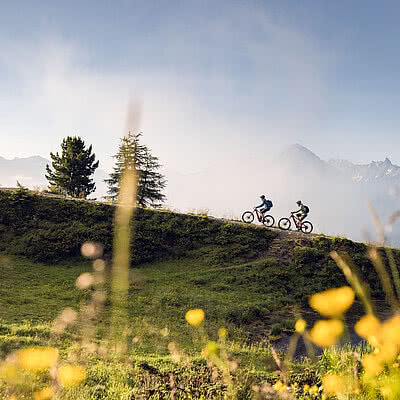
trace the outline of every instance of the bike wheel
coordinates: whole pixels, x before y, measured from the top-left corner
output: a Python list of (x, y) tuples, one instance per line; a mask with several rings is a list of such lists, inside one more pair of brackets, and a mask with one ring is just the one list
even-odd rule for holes
[(254, 216), (253, 212), (249, 211), (247, 211), (243, 213), (242, 217), (242, 221), (246, 223), (252, 223), (254, 220)]
[(281, 218), (278, 223), (278, 227), (283, 230), (289, 230), (291, 225), (291, 223), (289, 219), (287, 218)]
[(300, 226), (302, 232), (307, 234), (312, 232), (313, 231), (313, 227), (312, 223), (308, 221), (304, 221), (303, 223), (302, 221), (301, 228)]
[(263, 221), (264, 226), (271, 227), (274, 225), (275, 221), (273, 217), (274, 216), (269, 215), (265, 215)]

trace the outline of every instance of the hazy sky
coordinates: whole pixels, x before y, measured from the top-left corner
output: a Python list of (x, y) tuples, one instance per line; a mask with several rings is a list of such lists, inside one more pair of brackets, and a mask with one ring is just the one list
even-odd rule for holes
[[(273, 157), (283, 145), (299, 142), (324, 158), (346, 158), (359, 163), (388, 157), (400, 165), (400, 113), (398, 109), (400, 93), (400, 5), (398, 1), (354, 0), (220, 0), (110, 1), (0, 0), (0, 155), (8, 158), (37, 155), (49, 158), (49, 151), (58, 151), (62, 138), (67, 135), (79, 135), (92, 144), (104, 170), (110, 170), (120, 137), (129, 129), (144, 132), (144, 140), (169, 170), (186, 174), (226, 167), (229, 175), (230, 165), (240, 164), (251, 173), (252, 169), (262, 169), (266, 159)], [(142, 117), (126, 123), (129, 101)]]

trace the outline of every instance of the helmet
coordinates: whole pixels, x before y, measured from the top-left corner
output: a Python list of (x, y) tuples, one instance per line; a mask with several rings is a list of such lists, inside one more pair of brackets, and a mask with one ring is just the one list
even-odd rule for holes
[(265, 199), (265, 195), (261, 195), (260, 197), (261, 199)]
[(296, 202), (298, 205), (301, 205), (302, 202), (300, 200)]

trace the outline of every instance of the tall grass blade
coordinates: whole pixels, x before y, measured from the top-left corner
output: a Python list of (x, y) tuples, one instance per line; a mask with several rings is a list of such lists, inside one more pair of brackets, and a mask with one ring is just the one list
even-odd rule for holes
[(128, 299), (131, 237), (132, 227), (132, 218), (134, 214), (136, 202), (136, 186), (137, 178), (134, 170), (126, 168), (122, 176), (121, 181), (118, 203), (115, 214), (115, 230), (113, 248), (113, 258), (111, 294), (112, 311), (111, 322), (111, 336), (115, 345), (120, 345), (123, 347), (124, 343), (122, 342), (128, 319)]

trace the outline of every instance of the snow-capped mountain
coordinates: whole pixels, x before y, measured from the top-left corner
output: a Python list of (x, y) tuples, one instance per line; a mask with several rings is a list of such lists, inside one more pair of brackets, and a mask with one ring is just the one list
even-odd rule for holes
[(397, 180), (400, 182), (400, 167), (394, 164), (387, 158), (383, 161), (373, 161), (368, 164), (354, 164), (346, 160), (337, 160), (333, 159), (328, 161), (329, 164), (349, 176), (354, 182), (375, 182), (378, 180), (384, 180), (393, 183)]
[(320, 175), (327, 174), (332, 176), (348, 178), (355, 182), (367, 182), (371, 183), (384, 182), (390, 184), (400, 183), (400, 166), (394, 164), (387, 158), (383, 161), (373, 161), (368, 164), (355, 164), (350, 161), (341, 159), (331, 159), (327, 161), (322, 160), (314, 153), (302, 145), (294, 144), (284, 149), (281, 154), (279, 160), (281, 164), (292, 169), (299, 169), (304, 175), (304, 171), (308, 172), (309, 170)]

